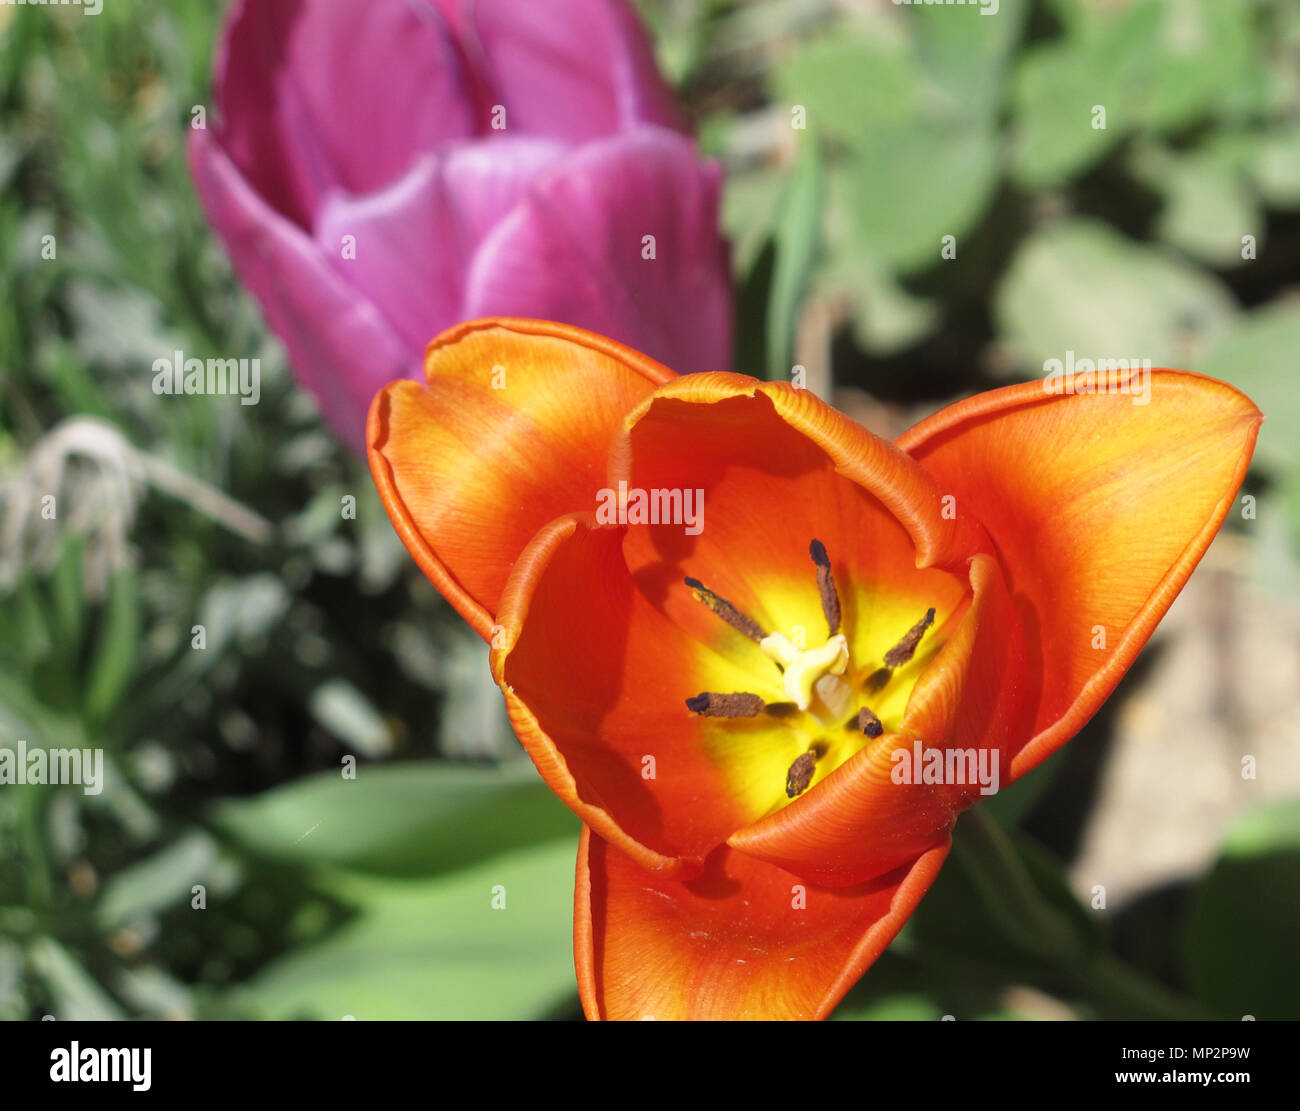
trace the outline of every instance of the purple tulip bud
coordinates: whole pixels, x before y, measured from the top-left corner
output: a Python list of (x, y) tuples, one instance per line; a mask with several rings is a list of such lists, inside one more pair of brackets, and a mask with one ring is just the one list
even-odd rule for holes
[(680, 370), (730, 370), (731, 310), (727, 248), (718, 231), (719, 170), (700, 156), (654, 63), (649, 41), (624, 0), (394, 0), (240, 0), (229, 15), (216, 63), (214, 128), (191, 131), (189, 160), (201, 202), (237, 269), (285, 345), (295, 372), (344, 439), (359, 451), (368, 403), (380, 386), (396, 377), (419, 377), (426, 342), (460, 320), (492, 314), (550, 319), (610, 335)]

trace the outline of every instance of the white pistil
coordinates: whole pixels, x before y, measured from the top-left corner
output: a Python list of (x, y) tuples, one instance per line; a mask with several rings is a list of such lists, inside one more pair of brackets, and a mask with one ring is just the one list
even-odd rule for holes
[(802, 710), (807, 711), (812, 701), (814, 685), (825, 675), (838, 676), (845, 673), (849, 658), (847, 639), (844, 634), (836, 634), (817, 649), (800, 650), (783, 633), (772, 633), (760, 642), (761, 650), (784, 668), (783, 683), (785, 696)]

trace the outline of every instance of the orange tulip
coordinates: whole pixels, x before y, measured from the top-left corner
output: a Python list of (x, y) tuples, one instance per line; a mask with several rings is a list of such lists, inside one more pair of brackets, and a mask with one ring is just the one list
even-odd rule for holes
[(491, 666), (518, 736), (547, 783), (585, 823), (577, 867), (575, 954), (581, 1000), (589, 1018), (823, 1018), (890, 942), (940, 870), (958, 814), (996, 786), (1023, 776), (1078, 731), (1115, 687), (1220, 528), (1247, 468), (1262, 414), (1232, 386), (1191, 373), (1152, 371), (1146, 400), (1125, 391), (1049, 395), (1041, 381), (994, 390), (944, 409), (889, 444), (803, 390), (725, 372), (681, 376), (616, 342), (560, 324), (499, 318), (462, 324), (431, 343), (424, 383), (395, 381), (376, 396), (367, 424), (370, 465), (389, 514), (412, 556), (459, 613), (492, 645)]

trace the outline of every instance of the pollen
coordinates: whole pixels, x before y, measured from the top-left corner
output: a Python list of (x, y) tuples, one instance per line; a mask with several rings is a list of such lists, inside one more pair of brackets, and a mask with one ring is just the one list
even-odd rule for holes
[(808, 750), (799, 756), (791, 765), (787, 774), (786, 791), (787, 797), (792, 799), (800, 795), (808, 788), (814, 775), (816, 763), (816, 753), (812, 750)]
[(764, 711), (765, 705), (760, 697), (751, 693), (741, 692), (725, 693), (704, 692), (685, 700), (687, 706), (692, 712), (706, 716), (730, 718), (739, 718), (756, 716)]

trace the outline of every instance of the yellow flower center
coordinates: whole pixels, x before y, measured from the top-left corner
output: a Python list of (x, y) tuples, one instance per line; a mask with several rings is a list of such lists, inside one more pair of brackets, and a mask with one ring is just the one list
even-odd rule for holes
[[(926, 652), (918, 654), (922, 640), (935, 622), (936, 609), (930, 608), (909, 627), (896, 624), (890, 641), (862, 652), (864, 658), (854, 659), (849, 637), (840, 630), (844, 613), (825, 547), (815, 539), (810, 546), (822, 611), (828, 633), (825, 639), (808, 648), (805, 625), (791, 626), (792, 634), (765, 630), (755, 620), (696, 579), (685, 579), (698, 601), (753, 643), (777, 668), (771, 676), (752, 671), (754, 692), (730, 690), (705, 691), (685, 700), (688, 711), (717, 721), (719, 751), (735, 752), (753, 741), (756, 730), (770, 729), (778, 739), (771, 754), (756, 765), (746, 758), (749, 771), (741, 774), (761, 788), (753, 776), (763, 767), (762, 780), (770, 784), (779, 769), (785, 780), (777, 806), (792, 800), (862, 747), (889, 731), (884, 718), (896, 729), (909, 693), (921, 668), (939, 645), (931, 642)], [(909, 604), (897, 598), (886, 608), (907, 621)], [(881, 615), (886, 629), (898, 619)], [(782, 748), (787, 754), (779, 764), (772, 766)]]

